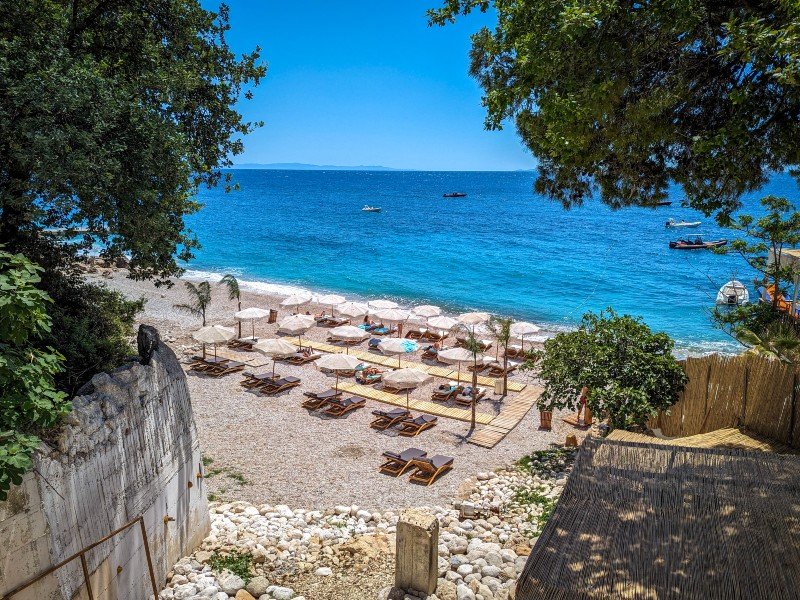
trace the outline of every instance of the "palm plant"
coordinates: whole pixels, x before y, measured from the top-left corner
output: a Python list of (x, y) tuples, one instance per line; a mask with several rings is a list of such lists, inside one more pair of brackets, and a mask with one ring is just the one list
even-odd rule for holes
[(464, 348), (472, 354), (473, 362), (472, 376), (471, 411), (471, 425), (468, 435), (471, 435), (476, 426), (476, 398), (478, 391), (477, 382), (478, 384), (478, 356), (481, 354), (483, 347), (481, 343), (476, 337), (473, 329), (464, 326), (466, 334), (466, 338), (462, 344)]
[[(241, 293), (239, 283), (236, 277), (231, 274), (227, 274), (222, 277), (218, 285), (224, 285), (227, 287), (229, 300), (236, 300), (238, 305), (238, 311), (242, 311), (241, 298)], [(238, 337), (242, 339), (242, 324), (240, 320), (238, 323)]]
[[(211, 302), (211, 288), (208, 281), (202, 281), (196, 285), (187, 281), (185, 285), (187, 291), (190, 299), (189, 303), (183, 304), (176, 304), (175, 308), (187, 311), (191, 314), (202, 318), (202, 326), (206, 327), (206, 312)], [(203, 344), (203, 356), (205, 359), (205, 344)]]
[(737, 337), (740, 341), (749, 346), (749, 353), (760, 355), (770, 358), (776, 358), (787, 363), (797, 363), (800, 358), (800, 337), (794, 327), (777, 322), (758, 333), (746, 328), (740, 328), (737, 333)]
[(512, 319), (506, 318), (492, 317), (489, 323), (489, 327), (492, 331), (497, 341), (498, 347), (503, 349), (503, 364), (504, 372), (503, 379), (504, 383), (503, 388), (503, 397), (507, 395), (508, 379), (508, 348), (510, 344)]

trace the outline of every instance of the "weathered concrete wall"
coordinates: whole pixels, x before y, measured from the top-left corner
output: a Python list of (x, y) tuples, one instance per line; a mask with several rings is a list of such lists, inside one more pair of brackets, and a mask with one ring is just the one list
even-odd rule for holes
[[(74, 398), (74, 407), (54, 447), (47, 447), (36, 460), (36, 467), (0, 506), (0, 596), (139, 515), (144, 515), (158, 586), (162, 584), (171, 565), (198, 545), (209, 529), (209, 518), (203, 480), (197, 476), (202, 471), (199, 445), (185, 376), (173, 352), (159, 341), (147, 364), (131, 363), (113, 373), (96, 375), (82, 396)], [(141, 600), (152, 595), (141, 532), (137, 525), (87, 553), (94, 598)], [(76, 561), (16, 596), (14, 600), (86, 598), (80, 561)]]

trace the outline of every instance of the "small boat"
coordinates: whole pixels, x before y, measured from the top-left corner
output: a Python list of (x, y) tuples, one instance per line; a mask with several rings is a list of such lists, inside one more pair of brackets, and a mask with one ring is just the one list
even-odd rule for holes
[(672, 203), (672, 201), (660, 201), (656, 203), (656, 206), (670, 206)]
[(749, 293), (746, 287), (739, 280), (731, 280), (723, 285), (719, 290), (716, 299), (716, 305), (735, 306), (741, 306), (749, 303)]
[(694, 228), (698, 227), (701, 223), (701, 221), (688, 222), (684, 220), (676, 221), (671, 218), (666, 222), (665, 227), (670, 228)]
[(381, 212), (381, 207), (370, 206), (368, 205), (364, 205), (364, 206), (361, 210), (364, 212)]
[(682, 239), (669, 242), (669, 248), (674, 249), (686, 250), (699, 249), (709, 249), (724, 246), (728, 243), (727, 239), (709, 241), (705, 241), (699, 236), (695, 236), (690, 239)]
[(443, 194), (444, 199), (445, 198), (455, 198), (466, 197), (467, 195), (466, 193), (460, 192), (450, 192), (452, 193), (447, 193)]

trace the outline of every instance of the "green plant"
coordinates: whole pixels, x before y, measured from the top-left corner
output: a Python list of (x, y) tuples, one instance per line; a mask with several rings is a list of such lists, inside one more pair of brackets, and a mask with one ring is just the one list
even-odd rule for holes
[(742, 194), (760, 188), (772, 173), (798, 167), (797, 139), (800, 132), (800, 5), (794, 0), (755, 2), (747, 0), (666, 0), (655, 2), (624, 2), (615, 0), (442, 0), (438, 9), (429, 12), (430, 23), (443, 25), (473, 11), (491, 11), (496, 17), (496, 27), (482, 29), (472, 36), (471, 72), (483, 89), (487, 128), (497, 129), (512, 121), (524, 143), (538, 161), (537, 190), (569, 206), (578, 204), (597, 191), (603, 201), (614, 207), (636, 204), (650, 206), (667, 195), (670, 185), (679, 184), (692, 205), (708, 213), (735, 209)]
[(199, 282), (196, 286), (194, 283), (188, 281), (184, 283), (189, 296), (189, 303), (177, 304), (174, 307), (186, 311), (195, 316), (201, 317), (203, 327), (206, 327), (206, 313), (212, 299), (210, 285), (208, 281)]
[(253, 559), (251, 554), (235, 550), (231, 550), (224, 553), (216, 549), (209, 559), (209, 564), (214, 572), (218, 573), (227, 570), (238, 576), (246, 583), (253, 577), (252, 571)]
[[(238, 311), (242, 311), (241, 298), (241, 292), (238, 280), (233, 274), (227, 274), (222, 277), (219, 283), (227, 287), (229, 300), (237, 300)], [(240, 320), (238, 323), (238, 337), (242, 338), (242, 324)]]
[(536, 368), (545, 385), (537, 404), (541, 410), (577, 407), (578, 392), (584, 385), (589, 388), (587, 405), (596, 414), (608, 418), (610, 428), (643, 428), (649, 418), (661, 410), (667, 410), (677, 399), (687, 380), (684, 370), (672, 354), (674, 343), (665, 333), (653, 333), (640, 319), (629, 316), (619, 316), (610, 308), (598, 314), (586, 313), (577, 330), (558, 334), (545, 342), (544, 351), (537, 353), (537, 364), (526, 363), (527, 368)]
[(493, 317), (489, 320), (489, 327), (493, 333), (499, 347), (503, 352), (503, 364), (504, 372), (503, 379), (504, 383), (503, 388), (503, 395), (507, 395), (508, 379), (508, 349), (511, 338), (511, 327), (513, 320), (509, 318)]
[(472, 389), (471, 410), (470, 433), (474, 432), (476, 425), (476, 396), (478, 392), (477, 382), (478, 372), (477, 368), (478, 364), (478, 357), (484, 348), (475, 335), (474, 328), (463, 326), (466, 336), (462, 346), (472, 354), (473, 362), (472, 381), (471, 385)]
[(40, 441), (39, 435), (56, 424), (71, 407), (66, 395), (55, 388), (55, 375), (60, 371), (63, 357), (50, 347), (41, 348), (36, 345), (51, 332), (52, 323), (46, 309), (52, 302), (46, 293), (37, 287), (42, 269), (21, 255), (8, 253), (0, 248), (0, 500), (5, 500), (11, 484), (21, 484), (23, 474), (33, 467), (32, 456)]

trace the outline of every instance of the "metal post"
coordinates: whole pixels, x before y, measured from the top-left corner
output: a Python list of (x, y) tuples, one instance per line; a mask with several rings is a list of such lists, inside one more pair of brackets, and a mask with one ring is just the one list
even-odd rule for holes
[(140, 527), (147, 561), (152, 588), (154, 596), (154, 600), (157, 600), (159, 594), (157, 585), (150, 551), (149, 544), (143, 517), (142, 515), (139, 519)]
[(80, 559), (85, 581), (85, 583), (89, 600), (94, 600), (94, 598), (91, 586), (88, 568), (84, 553), (80, 553)]

